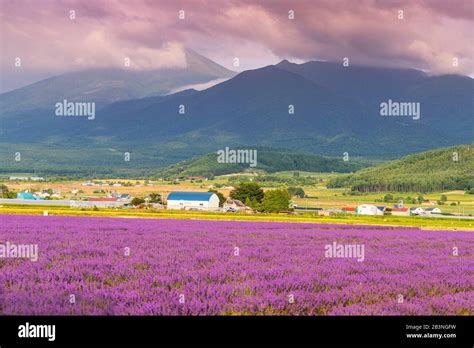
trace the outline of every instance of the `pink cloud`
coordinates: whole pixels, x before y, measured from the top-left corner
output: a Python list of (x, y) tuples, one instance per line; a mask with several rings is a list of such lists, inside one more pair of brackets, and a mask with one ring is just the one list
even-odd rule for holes
[[(45, 1), (17, 0), (13, 1), (1, 0), (2, 55), (0, 68), (9, 78), (19, 70), (13, 66), (15, 57), (22, 57), (24, 72), (51, 74), (90, 67), (121, 66), (125, 56), (131, 57), (133, 68), (146, 69), (185, 66), (183, 47), (189, 47), (214, 59), (232, 69), (232, 57), (239, 57), (244, 69), (272, 63), (282, 58), (339, 60), (349, 56), (352, 63), (384, 66), (413, 67), (427, 70), (433, 73), (474, 74), (474, 54), (472, 40), (474, 13), (474, 3), (468, 0), (436, 1), (413, 0), (409, 1), (389, 0), (272, 0), (190, 0), (184, 1), (154, 0)], [(185, 10), (185, 20), (180, 20), (177, 13), (181, 10)], [(77, 16), (73, 21), (69, 18), (69, 10), (74, 10)], [(288, 19), (289, 10), (294, 10), (295, 20)], [(459, 66), (453, 67), (453, 58), (458, 58)], [(404, 15), (403, 21), (397, 18), (400, 9)]]

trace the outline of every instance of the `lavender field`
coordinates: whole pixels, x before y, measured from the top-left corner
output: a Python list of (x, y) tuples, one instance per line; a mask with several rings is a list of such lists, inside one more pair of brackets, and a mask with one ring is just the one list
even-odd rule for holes
[[(415, 229), (372, 226), (326, 225), (291, 223), (177, 220), (5, 215), (0, 215), (0, 244), (30, 245), (37, 244), (38, 260), (13, 257), (0, 257), (0, 314), (63, 315), (436, 315), (474, 315), (474, 232), (452, 231), (427, 231)], [(364, 246), (364, 257), (328, 257), (325, 247), (335, 244)]]

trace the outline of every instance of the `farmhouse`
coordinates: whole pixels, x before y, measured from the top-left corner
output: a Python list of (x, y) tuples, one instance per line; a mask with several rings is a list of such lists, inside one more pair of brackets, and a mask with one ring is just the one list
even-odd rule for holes
[(224, 211), (229, 212), (251, 212), (254, 211), (239, 200), (235, 199), (227, 198), (227, 199), (223, 205)]
[(120, 201), (126, 201), (131, 200), (131, 196), (128, 194), (118, 194), (114, 195), (115, 198)]
[(341, 209), (343, 213), (352, 214), (354, 214), (357, 208), (351, 207), (342, 207)]
[(9, 180), (22, 180), (26, 181), (30, 178), (26, 177), (23, 177), (11, 176), (10, 175)]
[(111, 197), (90, 197), (89, 196), (88, 201), (95, 202), (116, 202), (117, 200), (117, 198)]
[(17, 199), (34, 200), (42, 200), (42, 198), (36, 196), (29, 192), (18, 192), (17, 195)]
[(359, 205), (355, 210), (355, 213), (359, 215), (383, 215), (383, 210), (380, 210), (377, 206), (368, 204), (361, 204), (363, 205)]
[(423, 208), (419, 207), (412, 207), (414, 208), (410, 208), (410, 215), (420, 215), (424, 213), (426, 211)]
[(442, 211), (438, 208), (427, 208), (426, 211), (427, 213), (432, 214), (440, 214)]
[(410, 213), (408, 208), (400, 207), (393, 207), (392, 210), (392, 215), (399, 216), (409, 216)]
[(214, 211), (219, 210), (219, 200), (218, 196), (214, 193), (210, 192), (171, 192), (167, 198), (167, 209), (180, 210), (203, 210)]

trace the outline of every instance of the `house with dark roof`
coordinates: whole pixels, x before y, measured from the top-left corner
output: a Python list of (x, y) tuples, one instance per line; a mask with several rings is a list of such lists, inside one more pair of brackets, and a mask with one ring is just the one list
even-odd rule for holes
[(440, 214), (442, 212), (441, 209), (440, 209), (436, 207), (434, 208), (429, 208), (425, 209), (426, 212), (430, 214)]
[(131, 200), (131, 196), (128, 194), (117, 194), (113, 197), (117, 198), (117, 200), (122, 201), (126, 201)]
[(171, 192), (168, 196), (166, 201), (167, 203), (167, 209), (180, 210), (202, 210), (215, 211), (219, 210), (219, 200), (218, 196), (214, 193), (210, 192)]
[(425, 213), (425, 210), (423, 208), (419, 207), (414, 207), (410, 208), (410, 215), (421, 215)]
[(223, 205), (224, 211), (229, 212), (253, 212), (253, 210), (249, 207), (248, 207), (243, 203), (239, 200), (235, 199), (231, 199), (230, 196), (224, 203)]

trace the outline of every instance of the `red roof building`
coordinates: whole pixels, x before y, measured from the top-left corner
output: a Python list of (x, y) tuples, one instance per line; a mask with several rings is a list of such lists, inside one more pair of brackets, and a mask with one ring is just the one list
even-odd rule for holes
[(89, 198), (88, 201), (103, 202), (116, 202), (117, 200), (117, 198), (101, 197), (92, 197), (94, 198)]

